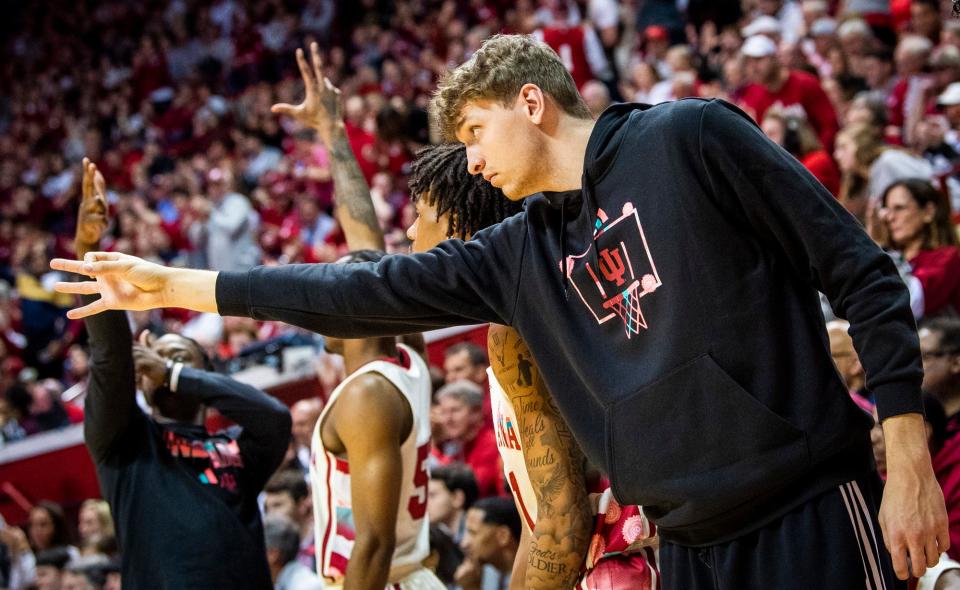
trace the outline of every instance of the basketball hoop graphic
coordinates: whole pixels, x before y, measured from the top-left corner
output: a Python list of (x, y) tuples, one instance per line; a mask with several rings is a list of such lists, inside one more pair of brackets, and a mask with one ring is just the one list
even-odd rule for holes
[(603, 210), (599, 210), (593, 248), (598, 248), (596, 269), (588, 256), (591, 248), (579, 255), (567, 257), (566, 273), (579, 297), (601, 325), (617, 316), (623, 322), (626, 335), (628, 339), (648, 327), (641, 308), (641, 299), (657, 290), (662, 284), (647, 243), (637, 212), (631, 203), (626, 203), (620, 217), (610, 222)]

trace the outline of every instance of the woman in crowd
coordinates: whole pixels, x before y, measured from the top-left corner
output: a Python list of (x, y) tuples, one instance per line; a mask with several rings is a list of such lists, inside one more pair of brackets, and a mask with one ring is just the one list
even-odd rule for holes
[(840, 174), (831, 156), (825, 149), (805, 117), (795, 114), (788, 114), (780, 109), (772, 108), (765, 115), (762, 127), (765, 134), (794, 156), (835, 196), (839, 195), (840, 185)]
[(34, 506), (29, 515), (29, 522), (28, 537), (34, 553), (56, 547), (69, 546), (69, 534), (67, 526), (67, 521), (61, 506), (53, 502), (41, 501)]
[(79, 512), (78, 525), (78, 531), (81, 542), (85, 542), (95, 537), (115, 537), (115, 532), (114, 525), (109, 506), (105, 500), (89, 499), (84, 501)]
[(960, 251), (956, 229), (950, 218), (950, 208), (946, 197), (928, 181), (919, 179), (907, 179), (894, 182), (883, 192), (879, 214), (883, 229), (880, 244), (887, 249), (899, 251), (912, 268), (912, 273), (921, 283), (924, 295), (924, 316), (960, 313)]
[(845, 127), (838, 133), (834, 154), (842, 174), (839, 198), (846, 208), (859, 219), (867, 222), (869, 230), (875, 219), (867, 220), (869, 208), (873, 214), (884, 191), (897, 180), (908, 178), (932, 179), (933, 170), (928, 162), (904, 150), (893, 148), (883, 142), (881, 132), (875, 126), (859, 123), (855, 123)]

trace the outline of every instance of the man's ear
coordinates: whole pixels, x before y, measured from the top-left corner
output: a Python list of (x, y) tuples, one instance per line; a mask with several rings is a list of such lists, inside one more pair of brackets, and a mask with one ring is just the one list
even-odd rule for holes
[(465, 509), (465, 495), (463, 491), (458, 489), (452, 492), (452, 503), (456, 509)]
[(543, 91), (536, 84), (528, 83), (521, 87), (518, 97), (518, 102), (522, 107), (524, 113), (530, 121), (536, 125), (540, 125), (543, 121), (545, 114), (546, 104), (547, 98)]
[(502, 525), (498, 525), (496, 532), (496, 538), (500, 546), (504, 547), (510, 544), (512, 538), (512, 534), (508, 526)]

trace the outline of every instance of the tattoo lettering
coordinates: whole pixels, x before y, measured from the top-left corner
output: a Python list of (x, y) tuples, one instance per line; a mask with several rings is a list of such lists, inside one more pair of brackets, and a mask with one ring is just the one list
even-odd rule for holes
[(560, 576), (567, 572), (567, 564), (561, 561), (562, 557), (558, 556), (556, 552), (548, 550), (541, 550), (532, 546), (528, 558), (528, 564), (530, 567), (548, 574)]
[(531, 353), (525, 343), (516, 332), (508, 328), (494, 326), (490, 328), (489, 354), (495, 375), (513, 405), (522, 441), (524, 458), (537, 501), (537, 522), (532, 536), (524, 586), (529, 589), (566, 588), (574, 586), (588, 549), (592, 525), (592, 513), (587, 494), (583, 469), (584, 461), (582, 453), (543, 382)]

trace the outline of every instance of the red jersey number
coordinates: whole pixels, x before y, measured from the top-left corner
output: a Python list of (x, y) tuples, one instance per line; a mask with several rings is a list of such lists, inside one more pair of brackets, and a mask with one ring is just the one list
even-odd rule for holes
[(414, 520), (420, 520), (425, 516), (427, 507), (428, 488), (429, 478), (426, 464), (430, 447), (428, 443), (418, 448), (417, 453), (416, 469), (414, 473), (414, 483), (415, 487), (413, 495), (409, 498), (408, 509), (411, 516)]

